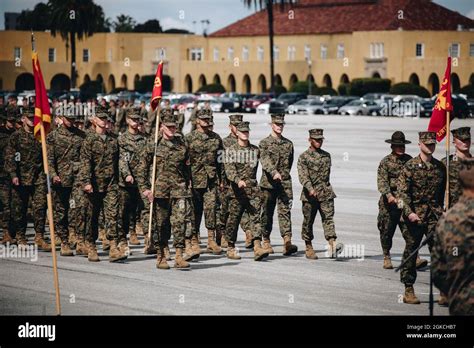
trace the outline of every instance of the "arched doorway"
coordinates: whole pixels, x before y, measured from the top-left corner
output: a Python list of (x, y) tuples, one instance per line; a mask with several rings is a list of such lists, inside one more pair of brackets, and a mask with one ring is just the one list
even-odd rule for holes
[(381, 74), (380, 76), (379, 72), (375, 71), (377, 72), (375, 72), (372, 74), (372, 78), (381, 78)]
[(112, 92), (116, 87), (115, 83), (115, 79), (114, 75), (110, 74), (112, 75), (109, 75), (108, 82), (108, 92)]
[(206, 77), (202, 74), (201, 74), (198, 81), (199, 85), (199, 88), (204, 86), (207, 85)]
[(185, 89), (187, 93), (192, 93), (193, 91), (193, 85), (191, 76), (189, 74), (185, 76), (185, 82), (184, 80)]
[(349, 83), (349, 78), (347, 74), (342, 74), (340, 80), (340, 84), (345, 84)]
[(452, 91), (453, 93), (457, 93), (460, 90), (461, 86), (459, 77), (456, 73), (452, 73), (451, 76), (451, 81)]
[(34, 80), (34, 76), (30, 73), (23, 73), (19, 75), (18, 75), (15, 81), (15, 90), (19, 92), (19, 91), (28, 90), (33, 90), (35, 89)]
[(226, 88), (228, 92), (235, 92), (236, 90), (236, 83), (235, 78), (233, 74), (230, 74), (227, 81), (227, 88)]
[(412, 73), (409, 78), (409, 83), (416, 85), (420, 86), (418, 85), (420, 84), (418, 75), (416, 73)]
[(278, 74), (276, 75), (275, 76), (275, 85), (277, 86), (281, 86), (283, 85), (281, 76)]
[(101, 86), (101, 92), (104, 92), (105, 90), (104, 80), (102, 75), (100, 74), (99, 73), (96, 77), (96, 82), (97, 80), (100, 84)]
[(295, 83), (298, 82), (298, 79), (296, 75), (294, 74), (293, 73), (290, 77), (289, 82), (289, 88), (292, 88)]
[(323, 85), (327, 87), (332, 88), (332, 80), (329, 74), (325, 74), (323, 78)]
[(57, 91), (69, 90), (71, 85), (70, 80), (68, 76), (64, 74), (58, 74), (54, 75), (50, 82), (50, 90)]
[(134, 87), (135, 91), (137, 88), (138, 83), (139, 85), (140, 78), (139, 74), (136, 74), (134, 77)]
[(431, 93), (433, 95), (437, 94), (439, 91), (439, 80), (437, 74), (433, 73), (429, 76), (428, 83), (428, 89)]
[(265, 93), (267, 89), (266, 83), (266, 79), (264, 75), (262, 74), (261, 74), (258, 79), (257, 86), (258, 84), (258, 93)]
[(243, 88), (242, 87), (243, 93), (251, 93), (251, 80), (248, 74), (244, 75), (242, 84)]
[(217, 74), (215, 74), (213, 78), (213, 83), (216, 84), (221, 84), (221, 80), (219, 75)]
[(123, 74), (121, 77), (121, 87), (127, 89), (128, 89), (128, 80), (127, 75)]
[(87, 74), (86, 74), (83, 79), (83, 83), (86, 84), (84, 83), (89, 83), (91, 80), (89, 75)]

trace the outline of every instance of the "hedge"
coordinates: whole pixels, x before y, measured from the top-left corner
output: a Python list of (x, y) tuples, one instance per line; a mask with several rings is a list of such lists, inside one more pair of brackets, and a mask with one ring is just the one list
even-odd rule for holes
[(401, 82), (394, 85), (390, 88), (390, 92), (391, 94), (400, 95), (415, 95), (419, 96), (423, 98), (427, 98), (431, 97), (429, 91), (425, 88), (421, 86), (410, 83), (405, 82)]
[(362, 96), (367, 93), (388, 93), (390, 89), (391, 81), (390, 79), (374, 78), (355, 78), (348, 84), (347, 93), (349, 95), (358, 96)]
[(197, 90), (197, 92), (216, 93), (225, 93), (226, 91), (223, 85), (216, 83), (217, 84), (212, 83), (214, 84), (208, 84), (201, 87)]

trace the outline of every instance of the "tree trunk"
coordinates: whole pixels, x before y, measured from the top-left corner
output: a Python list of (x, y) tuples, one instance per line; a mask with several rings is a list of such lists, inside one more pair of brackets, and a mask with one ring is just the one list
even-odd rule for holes
[(71, 49), (71, 88), (75, 88), (76, 86), (76, 49), (75, 32), (71, 31), (70, 33)]
[(269, 35), (270, 45), (270, 92), (274, 93), (274, 46), (273, 39), (274, 41), (273, 24), (273, 1), (271, 0), (266, 0), (266, 5), (268, 16)]

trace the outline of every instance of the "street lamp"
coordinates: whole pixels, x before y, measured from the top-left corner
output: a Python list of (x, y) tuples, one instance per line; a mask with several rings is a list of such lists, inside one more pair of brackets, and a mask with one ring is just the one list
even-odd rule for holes
[(308, 65), (309, 72), (307, 80), (308, 80), (308, 95), (311, 95), (312, 91), (311, 78), (311, 71), (312, 61), (308, 58), (306, 58), (306, 61)]

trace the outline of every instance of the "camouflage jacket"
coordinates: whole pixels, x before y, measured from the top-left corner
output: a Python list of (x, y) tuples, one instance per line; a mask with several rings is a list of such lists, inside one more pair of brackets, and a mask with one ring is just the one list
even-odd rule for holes
[(120, 107), (117, 113), (117, 116), (115, 120), (115, 127), (114, 131), (117, 135), (126, 131), (127, 127), (126, 120), (126, 116), (128, 109), (127, 107)]
[(261, 159), (260, 159), (262, 166), (262, 176), (260, 181), (260, 185), (262, 188), (271, 189), (277, 187), (279, 183), (273, 180), (273, 177), (277, 172), (281, 174), (282, 181), (290, 183), (291, 188), (291, 177), (290, 173), (294, 158), (294, 152), (293, 143), (288, 139), (284, 137), (280, 139), (274, 138), (271, 134), (269, 136), (261, 140), (259, 144)]
[(118, 142), (116, 138), (106, 135), (104, 140), (102, 136), (96, 133), (88, 133), (85, 139), (81, 151), (81, 165), (79, 173), (78, 180), (83, 187), (88, 184), (92, 185), (94, 192), (106, 192), (110, 186), (118, 184), (118, 167), (119, 151)]
[[(148, 139), (143, 134), (138, 134), (134, 135), (127, 131), (118, 137), (118, 141), (120, 153), (119, 160), (119, 185), (122, 187), (137, 187), (136, 177), (137, 177), (136, 171), (138, 167), (140, 160), (140, 151)], [(134, 178), (133, 184), (127, 183), (125, 180), (125, 178), (130, 175)]]
[(222, 157), (223, 149), (222, 140), (218, 134), (212, 131), (207, 134), (195, 130), (185, 135), (185, 141), (188, 147), (191, 167), (191, 171), (192, 185), (194, 189), (203, 188), (207, 188), (211, 181), (219, 183), (223, 175), (222, 172), (224, 171), (222, 160), (218, 160)]
[(9, 142), (9, 139), (11, 135), (14, 131), (10, 131), (4, 128), (1, 128), (0, 131), (0, 179), (10, 179), (10, 176), (6, 169), (5, 153)]
[(447, 295), (449, 303), (450, 315), (474, 315), (474, 199), (466, 196), (461, 196), (458, 202), (442, 217), (438, 223), (434, 239), (434, 244), (431, 251), (433, 278), (434, 284), (443, 292)]
[[(456, 155), (450, 155), (449, 158), (449, 208), (456, 204), (462, 194), (462, 190), (459, 179), (459, 171), (460, 163)], [(447, 161), (445, 156), (442, 160), (442, 164), (446, 165)]]
[[(224, 151), (225, 154), (225, 150), (231, 146), (237, 143), (237, 137), (230, 133), (229, 135), (222, 139)], [(223, 172), (222, 182), (226, 188), (230, 186), (230, 183), (225, 174), (225, 169)]]
[(434, 158), (430, 162), (424, 163), (419, 154), (418, 156), (409, 160), (404, 166), (398, 181), (397, 190), (399, 197), (399, 205), (403, 210), (404, 215), (407, 216), (411, 213), (416, 213), (421, 220), (425, 221), (429, 214), (433, 213), (439, 218), (443, 211), (443, 204), (446, 180), (445, 167), (440, 161)]
[(185, 115), (182, 113), (178, 113), (176, 117), (177, 131), (181, 133), (183, 129), (185, 121)]
[(38, 183), (45, 183), (45, 178), (43, 166), (41, 143), (35, 139), (33, 133), (27, 133), (23, 127), (11, 134), (5, 153), (5, 169), (9, 174), (11, 179), (18, 177), (21, 185), (27, 186), (34, 185)]
[(316, 200), (321, 202), (324, 201), (334, 199), (336, 196), (330, 183), (331, 157), (329, 153), (321, 149), (314, 150), (308, 149), (300, 155), (298, 159), (297, 165), (299, 180), (303, 187), (300, 199), (303, 201), (310, 201), (316, 199), (308, 195), (311, 190), (315, 190), (317, 195)]
[(240, 192), (240, 190), (237, 185), (240, 180), (244, 181), (248, 187), (243, 191), (250, 192), (252, 188), (258, 188), (257, 176), (258, 162), (260, 158), (260, 151), (258, 147), (250, 143), (245, 147), (241, 147), (237, 142), (225, 150), (225, 172), (227, 178), (231, 183), (234, 193)]
[(377, 182), (378, 190), (384, 198), (389, 198), (389, 196), (397, 197), (397, 185), (398, 179), (405, 163), (413, 157), (407, 154), (403, 154), (402, 156), (398, 156), (392, 153), (383, 158), (380, 163), (378, 167), (377, 176)]
[[(154, 198), (175, 198), (188, 197), (190, 193), (189, 187), (190, 179), (189, 155), (187, 146), (181, 137), (175, 137), (171, 140), (166, 140), (161, 138), (157, 146), (156, 159), (156, 168), (155, 187)], [(151, 189), (151, 184), (152, 170), (154, 151), (154, 142), (150, 139), (146, 144), (137, 169), (137, 181), (141, 192)]]
[(82, 145), (86, 136), (85, 132), (75, 127), (67, 128), (63, 126), (58, 128), (47, 135), (49, 173), (51, 178), (59, 176), (61, 180), (60, 187), (72, 187), (74, 183), (74, 180), (79, 171), (81, 150)]

